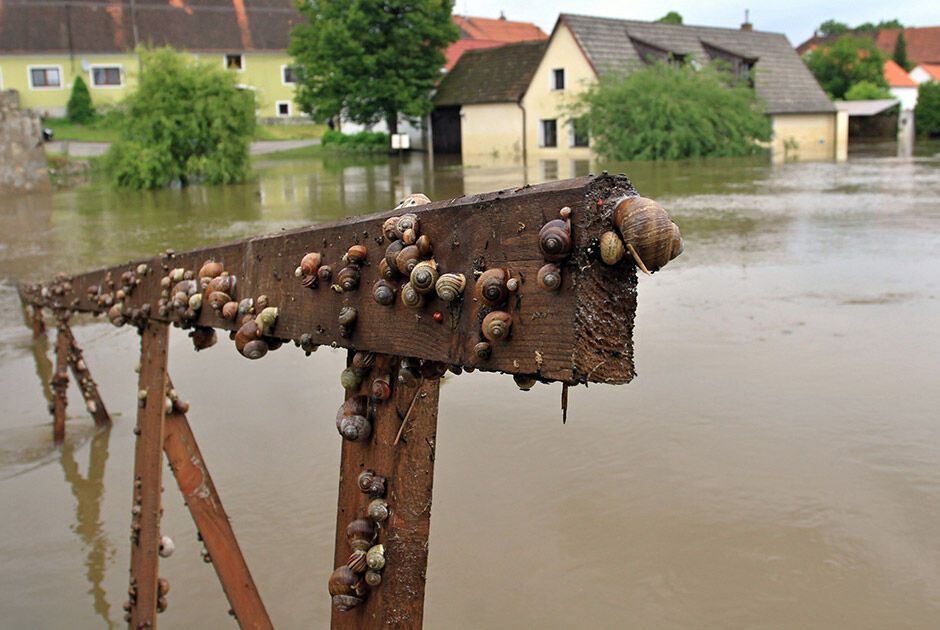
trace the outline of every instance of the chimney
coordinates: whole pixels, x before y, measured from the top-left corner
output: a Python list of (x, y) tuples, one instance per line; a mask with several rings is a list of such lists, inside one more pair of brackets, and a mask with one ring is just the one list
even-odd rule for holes
[(753, 31), (753, 24), (749, 20), (749, 11), (747, 8), (745, 11), (745, 19), (740, 28), (743, 31)]
[(500, 13), (499, 19), (504, 21), (507, 19), (503, 10)]

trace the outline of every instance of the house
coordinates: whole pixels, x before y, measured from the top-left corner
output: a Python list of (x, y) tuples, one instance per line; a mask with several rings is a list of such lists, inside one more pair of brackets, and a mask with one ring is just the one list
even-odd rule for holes
[(940, 82), (940, 64), (920, 63), (909, 73), (909, 75), (913, 81), (919, 85), (926, 82), (935, 81)]
[[(841, 116), (783, 34), (753, 31), (747, 23), (740, 29), (701, 27), (562, 14), (558, 19), (543, 54), (519, 103), (525, 128), (493, 145), (497, 147), (514, 146), (517, 141), (523, 145), (522, 154), (527, 162), (558, 161), (572, 166), (561, 170), (564, 175), (576, 172), (592, 156), (589, 139), (575, 127), (566, 109), (585, 88), (605, 73), (629, 71), (655, 60), (673, 60), (702, 65), (720, 59), (751, 82), (772, 121), (774, 133), (771, 149), (775, 160), (797, 157), (801, 159), (844, 159), (847, 139), (847, 118)], [(461, 128), (461, 149), (464, 156), (485, 156), (493, 149), (488, 145), (491, 135), (463, 133)], [(446, 107), (478, 107), (471, 91), (448, 87), (448, 94), (465, 94), (466, 103), (457, 103), (449, 96)], [(455, 77), (461, 70), (462, 60), (453, 70)]]
[[(940, 64), (940, 25), (930, 27), (913, 27), (903, 29), (908, 58), (914, 63)], [(898, 36), (902, 29), (883, 29), (877, 33), (875, 40), (876, 46), (888, 56), (893, 56)]]
[(139, 66), (135, 50), (138, 45), (169, 46), (185, 51), (201, 60), (236, 72), (241, 85), (256, 92), (259, 117), (295, 117), (301, 114), (294, 101), (293, 76), (286, 51), (291, 27), (304, 19), (290, 0), (266, 0), (262, 3), (249, 3), (242, 0), (63, 0), (47, 1), (9, 0), (0, 3), (0, 89), (17, 89), (23, 106), (54, 116), (64, 115), (73, 82), (79, 75), (86, 81), (96, 107), (119, 102), (134, 87)]
[(536, 25), (528, 22), (510, 21), (503, 15), (496, 19), (454, 15), (453, 20), (460, 30), (460, 38), (448, 47), (446, 53), (447, 61), (445, 65), (445, 70), (450, 71), (465, 51), (471, 50), (496, 47), (511, 43), (540, 40), (547, 40), (548, 36)]
[(894, 98), (898, 100), (902, 110), (913, 110), (917, 103), (918, 91), (918, 85), (904, 69), (892, 60), (889, 59), (884, 62), (884, 77), (888, 84), (890, 93)]

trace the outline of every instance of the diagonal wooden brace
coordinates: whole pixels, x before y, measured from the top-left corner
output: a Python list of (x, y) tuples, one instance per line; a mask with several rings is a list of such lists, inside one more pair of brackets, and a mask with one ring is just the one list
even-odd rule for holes
[(75, 339), (70, 327), (66, 321), (60, 329), (66, 334), (68, 347), (68, 363), (74, 378), (75, 378), (86, 404), (86, 408), (98, 426), (111, 425), (111, 418), (100, 395), (97, 385), (91, 375), (83, 356), (83, 351)]

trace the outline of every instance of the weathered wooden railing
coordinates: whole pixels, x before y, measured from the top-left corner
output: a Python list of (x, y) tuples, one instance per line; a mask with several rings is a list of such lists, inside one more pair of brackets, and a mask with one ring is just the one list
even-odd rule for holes
[(141, 335), (132, 525), (131, 596), (125, 607), (130, 628), (154, 628), (157, 613), (166, 607), (168, 584), (158, 576), (158, 556), (172, 554), (173, 542), (160, 534), (162, 459), (165, 454), (240, 626), (264, 629), (272, 625), (252, 579), (186, 417), (188, 405), (179, 398), (166, 372), (169, 325), (190, 329), (197, 350), (215, 343), (215, 329), (230, 330), (241, 354), (257, 359), (289, 340), (309, 352), (325, 344), (349, 348), (348, 366), (340, 378), (347, 395), (336, 416), (337, 428), (343, 438), (334, 566), (328, 589), (333, 599), (332, 627), (419, 627), (422, 623), (440, 376), (445, 372), (477, 369), (510, 373), (523, 390), (539, 381), (563, 383), (562, 407), (569, 385), (591, 382), (626, 383), (634, 377), (632, 338), (636, 301), (636, 268), (655, 271), (682, 251), (678, 228), (655, 202), (639, 197), (625, 176), (589, 177), (432, 203), (421, 195), (410, 196), (396, 210), (185, 253), (167, 252), (164, 256), (20, 288), (23, 301), (33, 312), (34, 335), (44, 335), (42, 309), (51, 309), (58, 324), (53, 413), (56, 439), (64, 436), (68, 367), (80, 382), (88, 409), (99, 424), (111, 422), (67, 324), (71, 312), (106, 313), (114, 325), (134, 324)]

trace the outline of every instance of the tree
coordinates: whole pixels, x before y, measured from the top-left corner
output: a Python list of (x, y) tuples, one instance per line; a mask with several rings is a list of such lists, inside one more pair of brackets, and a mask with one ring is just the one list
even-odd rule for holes
[(850, 30), (847, 24), (830, 19), (823, 22), (817, 29), (820, 35), (826, 36), (835, 35), (840, 35), (846, 33)]
[(675, 11), (670, 11), (665, 15), (656, 21), (660, 23), (679, 24), (679, 25), (683, 24), (683, 20), (682, 15)]
[(249, 174), (249, 142), (255, 126), (255, 101), (253, 92), (237, 88), (235, 75), (213, 64), (203, 64), (167, 48), (139, 51), (140, 65), (137, 90), (124, 100), (124, 112), (120, 121), (120, 140), (113, 144), (106, 157), (106, 169), (114, 186), (128, 188), (153, 188), (165, 186), (177, 181), (184, 185), (194, 180), (214, 184), (243, 182)]
[(887, 83), (883, 75), (883, 66), (886, 56), (878, 49), (870, 38), (863, 36), (844, 35), (832, 43), (821, 45), (807, 55), (806, 60), (808, 66), (825, 91), (834, 99), (843, 99), (846, 92), (853, 84), (865, 81), (887, 89)]
[(697, 71), (690, 67), (658, 63), (628, 74), (607, 74), (581, 95), (569, 112), (573, 121), (583, 116), (593, 137), (593, 148), (604, 158), (612, 160), (645, 159), (673, 159), (710, 156), (738, 156), (761, 152), (760, 142), (768, 142), (771, 137), (771, 124), (747, 84), (710, 65)]
[(292, 31), (289, 52), (294, 57), (299, 76), (296, 97), (302, 109), (319, 122), (341, 115), (361, 124), (372, 124), (382, 119), (386, 121), (390, 133), (397, 133), (398, 114), (414, 119), (426, 115), (432, 110), (431, 93), (439, 78), (445, 61), (444, 49), (460, 35), (451, 18), (453, 0), (327, 0), (309, 0), (299, 4), (299, 10), (308, 18), (308, 23), (296, 26)]
[(903, 29), (904, 27), (900, 21), (896, 19), (886, 20), (880, 21), (877, 27), (877, 30), (892, 29)]
[(906, 71), (912, 70), (915, 64), (911, 63), (910, 59), (908, 58), (906, 42), (903, 30), (900, 30), (895, 45), (893, 55), (893, 60)]
[(82, 124), (87, 124), (93, 122), (96, 117), (96, 112), (93, 105), (90, 93), (85, 82), (81, 76), (76, 76), (66, 109), (67, 113), (67, 118), (70, 122)]
[(868, 81), (863, 80), (853, 85), (845, 92), (844, 99), (848, 101), (863, 100), (888, 99), (893, 98), (888, 90), (880, 86), (874, 84)]
[(934, 82), (920, 84), (917, 104), (914, 111), (915, 117), (915, 125), (919, 134), (930, 136), (940, 136), (940, 83)]

